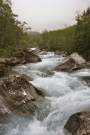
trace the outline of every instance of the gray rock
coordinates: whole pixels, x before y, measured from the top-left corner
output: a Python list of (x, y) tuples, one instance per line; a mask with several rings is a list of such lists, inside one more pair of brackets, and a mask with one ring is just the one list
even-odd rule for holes
[(3, 97), (1, 95), (0, 98), (0, 117), (2, 117), (4, 115), (11, 113), (11, 112), (7, 106), (5, 105), (7, 104)]
[(84, 58), (82, 58), (79, 54), (75, 53), (72, 54), (66, 58), (64, 62), (58, 66), (57, 66), (55, 70), (59, 71), (70, 72), (78, 70), (86, 67), (86, 60), (85, 62)]
[(38, 102), (43, 99), (42, 96), (43, 96), (42, 92), (33, 86), (26, 78), (26, 76), (24, 79), (24, 75), (22, 76), (19, 75), (15, 76), (11, 76), (7, 79), (2, 80), (0, 83), (0, 114), (4, 115), (6, 113), (10, 113), (8, 112), (14, 113), (27, 115), (25, 114), (31, 114), (36, 110), (38, 106)]
[(16, 54), (16, 58), (20, 60), (20, 64), (32, 63), (39, 62), (42, 60), (38, 57), (40, 56), (38, 56), (32, 52), (27, 49), (25, 49), (20, 51)]
[(81, 113), (77, 113), (71, 116), (68, 120), (65, 126), (65, 130), (66, 129), (71, 133), (73, 134), (71, 135), (90, 135), (90, 112), (79, 112)]
[(14, 66), (18, 64), (22, 64), (26, 63), (24, 64), (28, 63), (32, 63), (41, 61), (42, 60), (38, 57), (40, 56), (38, 56), (32, 52), (27, 49), (23, 49), (25, 50), (18, 51), (15, 56), (16, 57), (8, 58), (0, 58), (0, 65), (4, 65), (5, 67), (8, 66)]
[(11, 67), (14, 66), (18, 65), (19, 64), (25, 64), (30, 63), (39, 62), (42, 60), (38, 57), (40, 56), (38, 56), (32, 52), (30, 52), (27, 48), (26, 50), (22, 50), (17, 53), (15, 57), (7, 58), (0, 58), (0, 77), (5, 76), (3, 75), (7, 75), (7, 72), (8, 74), (11, 70)]
[(75, 63), (79, 65), (87, 63), (86, 62), (86, 60), (81, 56), (77, 53), (73, 53), (69, 56), (74, 60)]

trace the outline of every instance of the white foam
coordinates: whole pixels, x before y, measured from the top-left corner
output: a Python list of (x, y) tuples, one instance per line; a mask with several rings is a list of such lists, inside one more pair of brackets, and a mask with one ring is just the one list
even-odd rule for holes
[[(31, 83), (37, 87), (43, 89), (47, 94), (46, 100), (49, 105), (48, 104), (48, 109), (46, 104), (45, 103), (40, 110), (41, 114), (46, 113), (41, 111), (46, 111), (47, 113), (48, 114), (44, 116), (42, 120), (37, 120), (37, 117), (35, 116), (40, 115), (41, 116), (40, 112), (39, 114), (38, 112), (37, 115), (35, 115), (33, 120), (28, 121), (25, 118), (23, 122), (19, 120), (15, 126), (14, 123), (14, 122), (18, 120), (16, 118), (13, 123), (12, 121), (13, 128), (6, 129), (7, 133), (4, 135), (68, 135), (70, 133), (65, 132), (64, 127), (64, 125), (69, 117), (74, 113), (81, 111), (87, 110), (89, 109), (90, 111), (90, 88), (83, 82), (79, 79), (79, 76), (90, 76), (90, 70), (87, 69), (81, 70), (77, 72), (72, 74), (61, 72), (54, 72), (54, 75), (50, 76), (47, 76), (46, 71), (50, 70), (50, 71), (54, 69), (59, 63), (63, 62), (63, 57), (56, 55), (52, 52), (47, 52), (47, 54), (45, 55), (40, 55), (41, 59), (42, 57), (42, 62), (32, 64), (28, 64), (24, 66), (19, 66), (14, 70), (20, 71), (18, 72), (23, 73), (33, 78), (34, 79)], [(25, 122), (27, 122), (27, 127), (26, 125), (25, 127)], [(43, 76), (44, 74), (44, 78)]]

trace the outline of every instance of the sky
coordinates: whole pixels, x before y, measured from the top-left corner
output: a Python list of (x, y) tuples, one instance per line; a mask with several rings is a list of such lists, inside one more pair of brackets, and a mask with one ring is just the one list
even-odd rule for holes
[(78, 13), (82, 11), (88, 7), (90, 7), (90, 0), (12, 0), (12, 8), (14, 13), (18, 15), (18, 19), (23, 22), (24, 21), (26, 21), (30, 27), (31, 27), (33, 31), (38, 31), (40, 32), (46, 30), (54, 30), (63, 28), (67, 26), (72, 25), (75, 23), (75, 17)]

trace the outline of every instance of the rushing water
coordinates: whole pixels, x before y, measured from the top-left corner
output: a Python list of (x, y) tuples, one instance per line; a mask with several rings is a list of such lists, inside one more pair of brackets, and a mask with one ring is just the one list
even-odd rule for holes
[(90, 70), (85, 69), (72, 74), (62, 72), (58, 72), (54, 71), (55, 67), (59, 64), (63, 62), (64, 58), (61, 56), (53, 55), (55, 54), (50, 52), (45, 55), (41, 55), (40, 57), (42, 58), (42, 62), (37, 63), (33, 64), (29, 64), (21, 66), (16, 67), (15, 70), (22, 74), (25, 74), (33, 78), (32, 84), (36, 86), (38, 88), (42, 89), (45, 93), (46, 94), (45, 101), (38, 112), (36, 112), (36, 113), (32, 119), (28, 118), (13, 117), (10, 121), (3, 125), (3, 128), (1, 124), (0, 126), (0, 135), (71, 135), (66, 131), (64, 130), (64, 126), (69, 117), (73, 114), (73, 113), (90, 109), (90, 89), (86, 84), (86, 83), (81, 80), (80, 81), (80, 76), (86, 76), (86, 75), (90, 76)]

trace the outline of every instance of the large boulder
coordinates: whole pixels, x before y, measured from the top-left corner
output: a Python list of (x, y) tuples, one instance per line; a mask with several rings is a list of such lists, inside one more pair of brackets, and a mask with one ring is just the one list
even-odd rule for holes
[(85, 67), (86, 66), (86, 62), (84, 58), (82, 57), (77, 53), (74, 53), (72, 54), (65, 59), (63, 63), (56, 67), (56, 70), (59, 71), (71, 72)]
[(86, 62), (86, 60), (81, 56), (77, 53), (73, 53), (69, 56), (75, 61), (75, 63), (79, 65), (87, 63)]
[(26, 78), (26, 77), (19, 75), (15, 76), (11, 76), (7, 79), (2, 80), (0, 83), (0, 114), (4, 115), (4, 114), (12, 112), (12, 113), (25, 114), (30, 114), (36, 110), (38, 106), (39, 101), (43, 99), (42, 96), (43, 96), (42, 92), (33, 86)]
[(20, 60), (20, 64), (32, 63), (39, 62), (41, 61), (40, 57), (35, 54), (31, 51), (27, 49), (25, 49), (20, 51), (16, 54), (16, 58)]
[(18, 51), (16, 55), (14, 56), (16, 57), (6, 58), (0, 58), (0, 77), (5, 76), (3, 75), (7, 75), (8, 72), (11, 71), (11, 67), (14, 66), (18, 65), (19, 64), (25, 64), (30, 63), (39, 62), (42, 60), (38, 57), (40, 56), (38, 56), (32, 52), (27, 49), (19, 51)]
[(31, 51), (27, 49), (23, 49), (25, 50), (21, 50), (16, 53), (15, 57), (7, 58), (0, 58), (0, 65), (4, 65), (4, 67), (9, 66), (14, 66), (20, 64), (32, 63), (36, 62), (40, 62), (41, 61), (40, 57), (35, 54)]
[(68, 120), (65, 126), (65, 130), (66, 129), (71, 133), (73, 134), (71, 135), (90, 135), (90, 112), (81, 112), (77, 113), (71, 116)]

